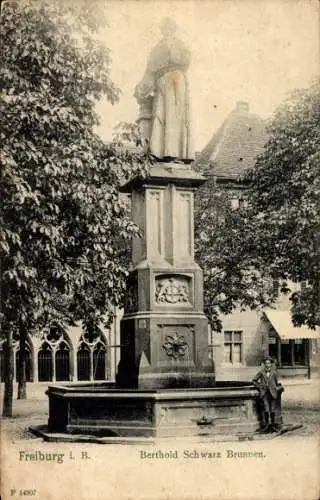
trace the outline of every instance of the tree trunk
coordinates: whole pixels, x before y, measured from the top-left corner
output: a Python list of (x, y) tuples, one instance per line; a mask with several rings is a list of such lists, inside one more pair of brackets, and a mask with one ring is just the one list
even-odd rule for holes
[(3, 412), (3, 417), (12, 417), (13, 390), (14, 364), (13, 339), (13, 330), (10, 326), (6, 335), (5, 354), (4, 358), (5, 368), (5, 384), (4, 389)]
[(19, 357), (18, 376), (18, 380), (17, 399), (27, 399), (26, 376), (26, 347), (27, 331), (24, 324), (20, 323), (20, 334), (19, 336), (20, 340)]

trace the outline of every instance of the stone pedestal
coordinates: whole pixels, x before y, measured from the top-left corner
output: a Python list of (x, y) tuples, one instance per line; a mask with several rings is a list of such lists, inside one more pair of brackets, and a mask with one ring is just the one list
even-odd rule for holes
[(123, 191), (132, 193), (132, 218), (143, 229), (144, 237), (133, 242), (133, 269), (129, 277), (124, 314), (121, 324), (121, 358), (118, 369), (117, 386), (123, 388), (145, 389), (203, 387), (210, 387), (215, 383), (214, 370), (208, 351), (208, 330), (207, 319), (203, 312), (203, 286), (202, 271), (194, 260), (193, 194), (195, 189), (205, 181), (200, 174), (194, 172), (189, 165), (175, 163), (159, 163), (152, 167), (151, 175), (146, 179), (136, 179), (124, 186)]

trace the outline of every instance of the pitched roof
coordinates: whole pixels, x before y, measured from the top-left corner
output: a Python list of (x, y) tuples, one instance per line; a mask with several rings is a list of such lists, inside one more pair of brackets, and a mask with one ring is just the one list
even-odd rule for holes
[(214, 176), (227, 179), (235, 179), (247, 170), (253, 167), (257, 156), (262, 152), (267, 139), (267, 135), (264, 121), (257, 115), (249, 112), (249, 107), (247, 103), (238, 101), (236, 109), (232, 111), (199, 155), (193, 165), (196, 170), (200, 170), (208, 174), (209, 170)]

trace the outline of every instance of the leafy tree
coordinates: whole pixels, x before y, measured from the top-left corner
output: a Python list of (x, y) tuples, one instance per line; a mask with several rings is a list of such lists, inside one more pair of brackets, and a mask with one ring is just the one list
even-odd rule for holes
[(305, 324), (312, 327), (320, 324), (320, 218), (319, 214), (320, 202), (320, 86), (317, 82), (307, 90), (295, 92), (277, 111), (268, 128), (269, 137), (263, 153), (257, 160), (255, 167), (238, 180), (237, 196), (242, 189), (249, 205), (239, 210), (232, 210), (229, 197), (235, 194), (231, 191), (219, 189), (210, 178), (197, 194), (195, 215), (196, 235), (196, 256), (204, 271), (205, 308), (214, 329), (221, 329), (220, 313), (229, 314), (236, 307), (254, 309), (274, 302), (278, 295), (278, 288), (273, 285), (276, 280), (282, 293), (290, 292), (288, 282), (307, 282), (307, 287), (300, 292), (291, 293), (292, 315), (295, 324)]
[(291, 295), (293, 320), (297, 324), (304, 324), (314, 327), (320, 324), (320, 114), (320, 83), (316, 82), (308, 89), (296, 91), (277, 111), (269, 126), (269, 138), (264, 152), (258, 159), (255, 168), (247, 174), (246, 179), (250, 183), (251, 221), (254, 230), (248, 242), (259, 255), (264, 266), (268, 268), (272, 277), (297, 282), (306, 282), (307, 287)]
[(269, 275), (268, 270), (261, 266), (260, 257), (253, 251), (245, 251), (244, 244), (251, 236), (252, 227), (247, 216), (247, 208), (232, 209), (230, 198), (243, 196), (245, 185), (238, 184), (238, 189), (228, 190), (218, 187), (210, 177), (206, 184), (197, 192), (195, 202), (195, 256), (203, 270), (204, 286), (204, 301), (205, 311), (214, 330), (221, 331), (222, 327), (221, 314), (230, 314), (236, 307), (241, 310), (252, 309), (269, 304), (275, 300), (277, 292)]
[(128, 264), (128, 242), (140, 232), (128, 216), (127, 204), (121, 199), (118, 190), (120, 184), (132, 175), (146, 175), (150, 158), (140, 148), (128, 150), (116, 140), (107, 145), (93, 131), (100, 121), (95, 109), (97, 99), (106, 98), (112, 105), (118, 101), (120, 92), (110, 78), (110, 53), (98, 40), (96, 33), (98, 16), (88, 13), (88, 2), (57, 2), (51, 1), (37, 2), (4, 3), (1, 15), (1, 32), (2, 64), (0, 69), (1, 101), (0, 135), (2, 148), (1, 160), (1, 225), (0, 240), (1, 262), (1, 329), (7, 340), (7, 371), (5, 393), (4, 415), (12, 415), (12, 335), (18, 333), (20, 340), (20, 368), (18, 397), (25, 397), (25, 357), (23, 353), (27, 335), (32, 329), (48, 327), (53, 323), (64, 326), (76, 320), (83, 320), (88, 329), (100, 329), (105, 321), (111, 321), (114, 307), (122, 303)]

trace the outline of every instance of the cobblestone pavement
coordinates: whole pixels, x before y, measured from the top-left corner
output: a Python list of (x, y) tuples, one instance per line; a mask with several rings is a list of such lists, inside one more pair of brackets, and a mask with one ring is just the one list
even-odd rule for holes
[(320, 414), (318, 410), (310, 411), (311, 410), (304, 411), (286, 410), (282, 412), (284, 425), (301, 424), (303, 427), (294, 431), (291, 433), (286, 433), (281, 437), (285, 438), (288, 437), (292, 434), (296, 436), (320, 436)]

